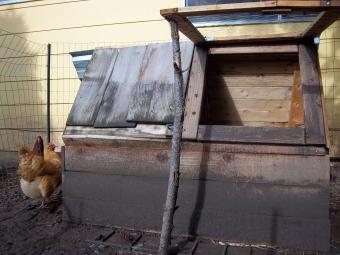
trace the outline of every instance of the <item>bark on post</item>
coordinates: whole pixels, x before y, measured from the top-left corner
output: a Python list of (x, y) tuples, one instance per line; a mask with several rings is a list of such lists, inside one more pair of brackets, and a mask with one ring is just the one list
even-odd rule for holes
[(179, 173), (181, 144), (182, 130), (183, 123), (182, 122), (184, 97), (183, 92), (183, 78), (181, 66), (181, 58), (178, 27), (176, 22), (172, 20), (169, 20), (171, 31), (173, 53), (174, 75), (175, 109), (173, 129), (172, 144), (170, 163), (170, 169), (167, 195), (163, 215), (162, 229), (160, 238), (159, 253), (161, 255), (166, 255), (169, 247), (170, 246), (171, 234), (173, 227), (173, 218), (175, 210), (179, 183), (180, 171)]

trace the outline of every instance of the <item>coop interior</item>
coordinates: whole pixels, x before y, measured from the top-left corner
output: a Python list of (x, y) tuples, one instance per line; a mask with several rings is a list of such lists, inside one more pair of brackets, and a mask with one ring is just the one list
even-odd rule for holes
[(298, 53), (275, 54), (271, 53), (269, 54), (209, 54), (207, 61), (205, 88), (203, 99), (203, 104), (200, 125), (256, 126), (281, 127), (298, 127), (303, 125), (303, 108), (300, 79)]

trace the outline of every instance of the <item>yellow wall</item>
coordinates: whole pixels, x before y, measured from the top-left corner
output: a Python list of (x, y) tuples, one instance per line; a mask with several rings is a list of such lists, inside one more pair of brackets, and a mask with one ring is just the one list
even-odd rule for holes
[[(35, 55), (43, 55), (46, 51), (46, 43), (52, 43), (52, 116), (53, 140), (61, 143), (61, 133), (74, 98), (80, 84), (68, 52), (90, 49), (97, 47), (110, 46), (116, 47), (170, 40), (170, 36), (168, 24), (159, 14), (159, 9), (177, 6), (183, 6), (183, 0), (142, 0), (128, 1), (106, 0), (41, 0), (17, 4), (0, 6), (0, 28), (10, 31), (9, 35), (0, 35), (0, 56), (7, 54), (8, 49), (17, 47)], [(331, 129), (332, 153), (340, 154), (340, 132), (333, 131), (340, 128), (340, 20), (323, 33), (319, 50), (328, 119)], [(11, 126), (21, 127), (30, 126), (41, 127), (44, 120), (45, 107), (29, 106), (17, 107), (0, 107), (0, 112), (3, 116), (0, 120), (0, 127)], [(25, 84), (25, 90), (20, 92), (24, 85), (17, 83), (2, 84), (0, 99), (0, 104), (15, 101), (19, 104), (28, 101), (37, 101), (46, 102), (46, 82), (42, 79), (42, 81)], [(30, 143), (36, 134), (15, 132), (0, 131), (0, 149), (16, 150), (17, 144)], [(31, 76), (36, 78), (45, 78), (45, 57), (37, 56), (35, 60), (21, 63), (23, 68), (16, 70), (10, 76), (17, 75)], [(0, 79), (1, 77), (4, 64), (0, 60)], [(1, 148), (1, 144), (6, 144), (5, 148)], [(3, 43), (5, 37), (10, 38)], [(21, 96), (14, 96), (16, 92)]]

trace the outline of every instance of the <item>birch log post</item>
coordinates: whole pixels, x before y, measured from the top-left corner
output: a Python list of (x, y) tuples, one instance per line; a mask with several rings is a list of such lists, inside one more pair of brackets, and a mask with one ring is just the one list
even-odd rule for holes
[(183, 89), (183, 78), (181, 66), (181, 54), (180, 50), (178, 26), (176, 22), (172, 20), (169, 20), (171, 31), (173, 54), (174, 76), (175, 109), (173, 129), (172, 144), (171, 152), (169, 177), (167, 195), (163, 215), (162, 227), (160, 239), (159, 250), (159, 255), (166, 255), (171, 242), (171, 234), (173, 227), (173, 218), (176, 206), (177, 195), (178, 191), (180, 171), (179, 170), (180, 163), (181, 141), (182, 132), (183, 104), (184, 100)]

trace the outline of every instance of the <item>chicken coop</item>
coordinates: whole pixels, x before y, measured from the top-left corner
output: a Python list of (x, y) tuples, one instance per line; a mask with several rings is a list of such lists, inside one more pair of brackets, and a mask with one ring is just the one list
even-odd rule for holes
[[(330, 236), (329, 209), (329, 165), (327, 123), (321, 87), (317, 48), (314, 39), (340, 15), (340, 3), (336, 1), (276, 1), (177, 8), (162, 10), (161, 14), (168, 20), (175, 21), (179, 29), (189, 40), (180, 43), (185, 100), (180, 167), (181, 175), (174, 229), (174, 234), (206, 237), (249, 244), (259, 244), (296, 249), (328, 251)], [(87, 68), (64, 130), (64, 176), (63, 189), (66, 217), (72, 221), (118, 226), (134, 229), (160, 231), (167, 188), (174, 113), (174, 70), (172, 60), (172, 47), (169, 42), (124, 48), (96, 48)]]

